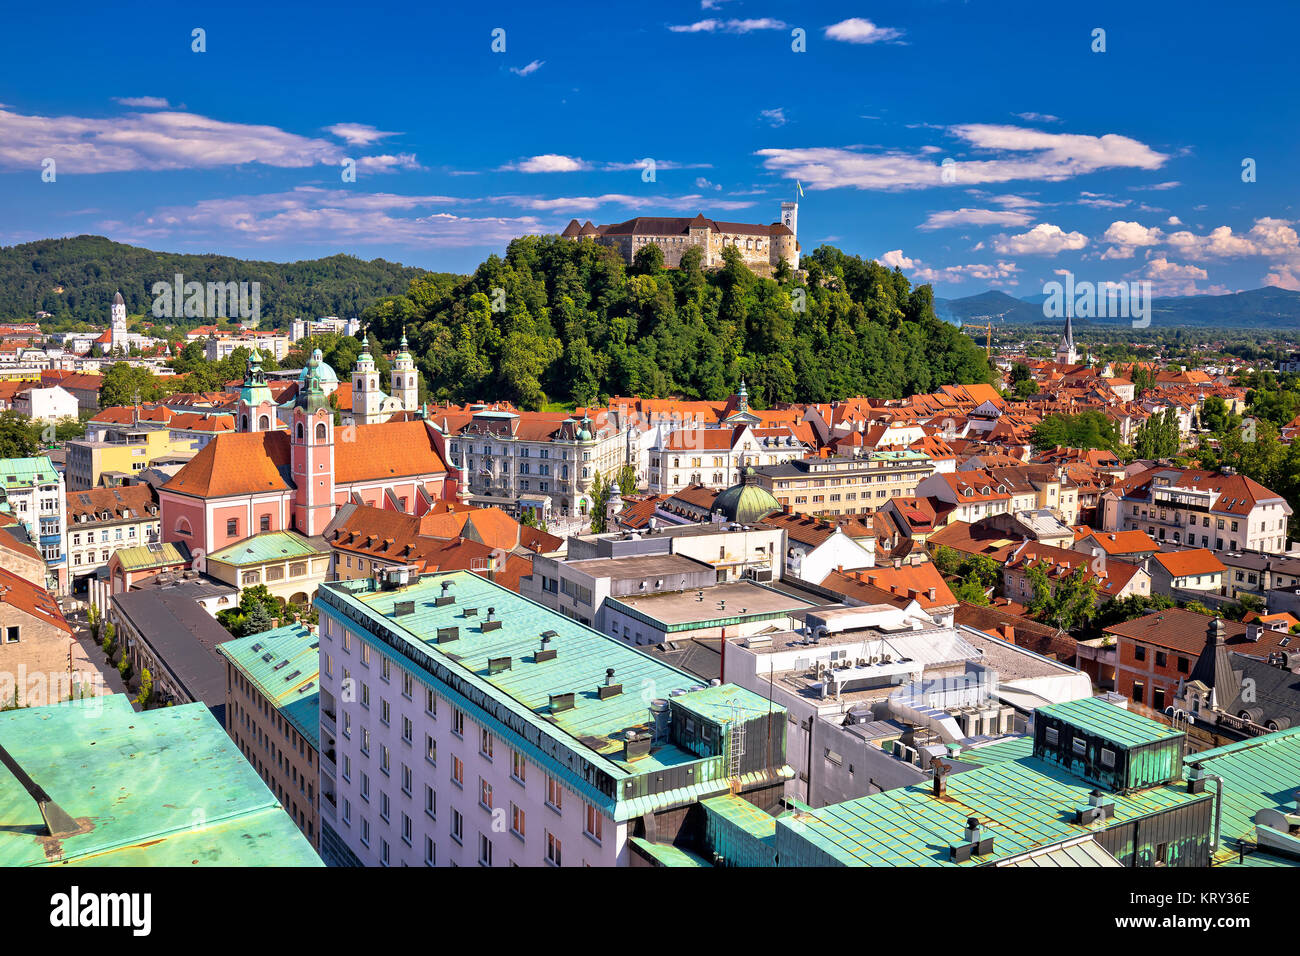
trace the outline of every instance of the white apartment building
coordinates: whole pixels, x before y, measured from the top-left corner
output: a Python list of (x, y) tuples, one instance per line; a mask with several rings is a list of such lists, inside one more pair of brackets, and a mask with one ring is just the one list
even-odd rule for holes
[(418, 576), (404, 567), (374, 579), (329, 583), (320, 588), (321, 722), (321, 853), (328, 862), (373, 866), (627, 866), (632, 841), (671, 842), (692, 801), (733, 791), (765, 809), (775, 806), (792, 771), (784, 765), (784, 744), (771, 748), (742, 745), (751, 724), (756, 740), (769, 718), (770, 702), (734, 686), (700, 687), (694, 677), (468, 572)]
[(803, 458), (807, 450), (789, 429), (758, 429), (746, 424), (680, 428), (661, 435), (650, 448), (647, 475), (650, 493), (673, 494), (692, 484), (721, 489), (739, 483), (743, 468), (773, 465)]
[(543, 517), (587, 515), (592, 507), (591, 488), (597, 473), (612, 481), (623, 464), (636, 462), (636, 435), (632, 428), (596, 424), (590, 419), (540, 413), (485, 409), (474, 411), (467, 421), (450, 422), (450, 416), (432, 417), (432, 423), (446, 434), (450, 462), (465, 469), (472, 503), (515, 511), (533, 510)]
[(0, 460), (0, 510), (8, 511), (22, 524), (47, 563), (50, 588), (60, 594), (65, 593), (68, 585), (65, 515), (66, 488), (63, 474), (56, 470), (48, 455)]
[(1283, 497), (1241, 474), (1157, 467), (1133, 476), (1102, 493), (1100, 506), (1102, 531), (1142, 531), (1157, 541), (1224, 552), (1255, 551), (1280, 555), (1287, 550), (1286, 527), (1292, 509)]

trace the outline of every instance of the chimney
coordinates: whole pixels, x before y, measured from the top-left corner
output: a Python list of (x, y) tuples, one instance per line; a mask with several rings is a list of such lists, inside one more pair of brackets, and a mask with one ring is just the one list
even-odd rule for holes
[(951, 768), (940, 759), (936, 758), (931, 761), (932, 779), (932, 795), (938, 798), (944, 798), (946, 795), (946, 775)]
[(963, 838), (967, 843), (977, 844), (981, 841), (982, 828), (978, 817), (969, 817), (967, 821), (966, 827), (963, 834)]
[(615, 669), (611, 667), (606, 669), (605, 686), (613, 686), (614, 681)]

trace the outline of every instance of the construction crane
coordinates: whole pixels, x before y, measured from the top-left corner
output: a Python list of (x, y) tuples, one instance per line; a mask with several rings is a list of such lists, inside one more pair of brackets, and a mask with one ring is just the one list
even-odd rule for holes
[(992, 327), (991, 322), (983, 325), (972, 324), (968, 322), (963, 322), (962, 326), (964, 330), (972, 330), (977, 331), (982, 330), (986, 332), (986, 357), (991, 360), (991, 335)]

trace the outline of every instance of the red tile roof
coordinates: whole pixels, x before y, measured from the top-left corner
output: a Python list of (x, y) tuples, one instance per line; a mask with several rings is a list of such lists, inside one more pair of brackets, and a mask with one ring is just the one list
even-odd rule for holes
[(0, 568), (0, 602), (10, 606), (33, 617), (40, 622), (49, 624), (72, 635), (72, 629), (63, 616), (54, 598), (43, 588), (5, 569)]

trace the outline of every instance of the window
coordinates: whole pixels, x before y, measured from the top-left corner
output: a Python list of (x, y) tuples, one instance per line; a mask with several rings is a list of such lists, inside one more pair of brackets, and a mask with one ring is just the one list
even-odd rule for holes
[(526, 778), (526, 762), (522, 754), (516, 750), (512, 750), (512, 759), (511, 778), (520, 783), (524, 783)]
[(1163, 651), (1157, 651), (1155, 655), (1155, 662), (1157, 666), (1162, 667), (1167, 666), (1167, 654)]
[(459, 844), (463, 844), (463, 817), (461, 813), (453, 808), (452, 812), (451, 831), (452, 838)]
[(546, 800), (547, 805), (558, 812), (562, 810), (562, 799), (563, 789), (556, 779), (548, 775), (547, 777)]
[(368, 847), (370, 844), (370, 829), (368, 819), (363, 817), (361, 820), (361, 840), (362, 844)]
[(426, 712), (436, 718), (437, 710), (437, 699), (432, 689), (427, 689)]
[(489, 838), (485, 834), (479, 833), (479, 856), (478, 861), (481, 866), (492, 866), (492, 844)]
[(360, 776), (360, 794), (365, 801), (369, 802), (369, 780), (368, 775), (363, 771)]
[(259, 519), (259, 530), (262, 532), (267, 532), (271, 530), (271, 516), (268, 514), (262, 514)]
[(491, 761), (493, 757), (493, 738), (491, 733), (486, 729), (482, 729), (480, 736), (480, 755), (484, 756), (487, 760)]
[(480, 778), (480, 797), (479, 802), (482, 807), (489, 810), (493, 809), (493, 786), (483, 778)]
[(1133, 700), (1140, 703), (1144, 702), (1144, 682), (1140, 681), (1134, 681), (1131, 695)]
[(437, 758), (437, 744), (435, 739), (430, 735), (426, 735), (426, 759), (436, 766)]
[(526, 832), (525, 825), (525, 814), (524, 810), (515, 804), (511, 802), (511, 832), (520, 837), (524, 837)]
[(238, 518), (231, 518), (227, 520), (226, 527), (227, 536), (234, 537), (238, 535)]
[(431, 819), (436, 819), (436, 793), (430, 785), (425, 785), (425, 812)]
[(425, 864), (431, 867), (436, 865), (436, 847), (431, 837), (426, 836), (425, 843)]
[(464, 712), (457, 708), (452, 708), (452, 732), (457, 736), (463, 738), (464, 732)]
[(548, 863), (557, 867), (562, 865), (561, 841), (551, 832), (547, 830), (546, 835), (546, 859)]
[(5, 644), (18, 643), (20, 639), (20, 626), (9, 626), (5, 628)]
[(586, 835), (598, 843), (602, 842), (603, 824), (603, 819), (598, 809), (593, 805), (589, 803), (585, 807), (586, 812), (585, 817), (584, 831)]
[(1134, 650), (1134, 659), (1137, 661), (1146, 661), (1146, 648), (1142, 645), (1135, 645)]
[(453, 755), (451, 767), (451, 780), (458, 786), (463, 787), (463, 782), (464, 770), (462, 760), (457, 756)]
[(401, 784), (403, 792), (410, 796), (412, 790), (412, 774), (411, 770), (404, 762), (401, 766)]
[(412, 823), (409, 817), (403, 812), (401, 818), (402, 841), (408, 845), (412, 845)]
[(402, 721), (402, 738), (405, 743), (411, 743), (413, 738), (413, 725), (410, 718), (403, 716)]

